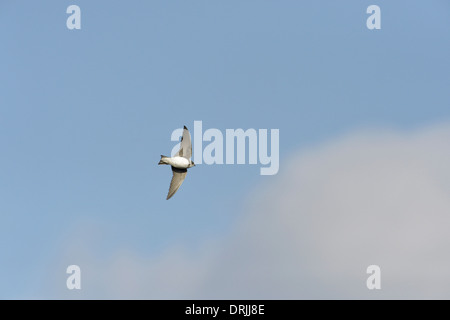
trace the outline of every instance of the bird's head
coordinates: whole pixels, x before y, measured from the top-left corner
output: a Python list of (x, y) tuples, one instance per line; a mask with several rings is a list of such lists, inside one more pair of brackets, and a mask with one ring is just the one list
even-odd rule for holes
[(195, 164), (191, 159), (190, 163), (189, 168), (195, 166)]

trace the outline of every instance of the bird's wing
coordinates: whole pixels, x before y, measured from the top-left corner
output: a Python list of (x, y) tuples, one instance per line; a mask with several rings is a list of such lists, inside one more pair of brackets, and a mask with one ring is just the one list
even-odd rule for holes
[(187, 169), (180, 169), (173, 167), (172, 166), (173, 175), (170, 186), (168, 194), (166, 200), (170, 199), (177, 191), (179, 189), (185, 178), (187, 173)]
[(191, 137), (189, 132), (186, 126), (184, 126), (183, 134), (181, 139), (180, 148), (180, 149), (176, 155), (177, 156), (183, 157), (189, 160), (192, 155), (192, 148)]

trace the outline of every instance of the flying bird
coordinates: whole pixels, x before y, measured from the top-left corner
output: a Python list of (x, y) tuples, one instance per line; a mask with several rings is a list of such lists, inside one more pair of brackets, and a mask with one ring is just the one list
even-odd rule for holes
[(187, 169), (195, 166), (194, 162), (190, 159), (192, 155), (192, 146), (190, 134), (186, 126), (184, 126), (183, 132), (180, 145), (180, 150), (176, 153), (174, 157), (167, 157), (162, 154), (158, 165), (166, 164), (171, 166), (173, 174), (168, 194), (166, 200), (170, 199), (177, 191), (179, 189), (185, 178), (187, 173)]

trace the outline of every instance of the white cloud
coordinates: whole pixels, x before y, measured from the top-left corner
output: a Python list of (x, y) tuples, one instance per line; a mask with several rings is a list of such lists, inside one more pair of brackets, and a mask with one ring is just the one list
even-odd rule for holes
[[(92, 254), (83, 261), (91, 275), (84, 275), (84, 297), (109, 298), (300, 298), (450, 298), (450, 185), (450, 126), (440, 126), (413, 133), (379, 132), (358, 132), (313, 149), (302, 151), (280, 166), (280, 172), (273, 182), (255, 190), (237, 225), (225, 238), (195, 254), (182, 247), (151, 259), (139, 257), (125, 250), (117, 253), (107, 261)], [(366, 287), (366, 267), (372, 264), (380, 265), (382, 274), (380, 291), (369, 291)]]

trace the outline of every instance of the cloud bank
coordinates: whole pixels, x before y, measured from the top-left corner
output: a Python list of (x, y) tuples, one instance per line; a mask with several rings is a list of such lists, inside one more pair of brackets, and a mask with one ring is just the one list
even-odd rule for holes
[[(211, 299), (268, 299), (337, 298), (341, 299), (390, 298), (450, 298), (450, 126), (444, 125), (407, 133), (379, 131), (357, 132), (292, 156), (289, 161), (281, 164), (279, 175), (269, 184), (254, 189), (234, 228), (224, 239), (214, 239), (198, 252), (194, 253), (183, 247), (175, 248), (158, 257), (146, 258), (129, 250), (122, 250), (107, 258), (99, 258), (94, 251), (83, 253), (83, 287), (80, 298)], [(381, 290), (371, 291), (366, 288), (366, 268), (373, 263), (381, 267)], [(63, 288), (52, 293), (61, 298), (74, 298), (74, 294)], [(59, 287), (66, 281), (58, 278)]]

